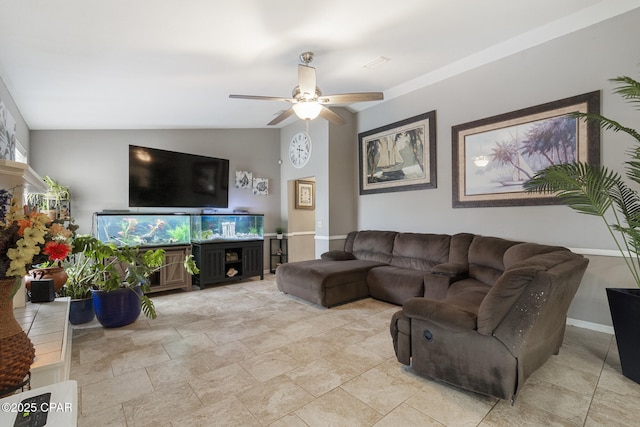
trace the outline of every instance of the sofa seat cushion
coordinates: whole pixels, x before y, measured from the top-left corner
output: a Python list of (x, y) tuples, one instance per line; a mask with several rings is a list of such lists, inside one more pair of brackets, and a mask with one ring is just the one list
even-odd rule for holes
[(432, 322), (447, 330), (458, 332), (464, 332), (476, 329), (477, 323), (477, 316), (472, 312), (466, 310), (445, 300), (438, 301), (425, 298), (412, 298), (405, 302), (403, 306), (403, 311), (406, 316), (413, 319), (418, 319)]
[(367, 275), (367, 281), (371, 297), (394, 304), (401, 305), (410, 298), (424, 295), (424, 271), (401, 268), (393, 266), (381, 266), (370, 269)]
[(445, 303), (453, 305), (467, 312), (473, 313), (477, 316), (481, 303), (491, 289), (491, 286), (472, 278), (468, 278), (452, 283), (443, 302)]
[(332, 261), (331, 260), (316, 260), (282, 264), (276, 271), (277, 288), (282, 291), (299, 297), (314, 303), (329, 307), (348, 302), (356, 299), (365, 297), (369, 295), (366, 282), (367, 272), (372, 268), (383, 264), (374, 261), (352, 260)]
[(486, 284), (493, 284), (504, 271), (505, 267), (503, 258), (506, 251), (511, 247), (521, 243), (494, 237), (475, 235), (469, 247), (468, 257), (469, 267), (469, 276), (474, 278)]

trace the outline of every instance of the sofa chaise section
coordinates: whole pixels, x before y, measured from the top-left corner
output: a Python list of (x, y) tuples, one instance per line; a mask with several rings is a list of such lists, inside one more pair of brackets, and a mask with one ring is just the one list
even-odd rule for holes
[(284, 264), (278, 267), (276, 271), (278, 290), (296, 296), (313, 303), (327, 307), (331, 307), (351, 301), (369, 296), (369, 292), (366, 280), (367, 273), (372, 268), (383, 264), (374, 261), (354, 260), (324, 260), (320, 259)]
[(322, 259), (295, 262), (283, 264), (276, 269), (276, 277), (278, 290), (326, 307), (330, 307), (369, 296), (369, 288), (367, 284), (367, 274), (371, 268), (387, 265), (391, 260), (393, 245), (397, 233), (386, 231), (363, 231), (349, 233), (346, 240), (344, 251), (332, 251), (322, 255)]

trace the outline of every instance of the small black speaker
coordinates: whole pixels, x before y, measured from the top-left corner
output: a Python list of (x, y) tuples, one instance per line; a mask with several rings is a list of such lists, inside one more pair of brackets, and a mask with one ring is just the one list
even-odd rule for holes
[(34, 303), (52, 302), (55, 298), (53, 279), (43, 279), (41, 280), (32, 280), (30, 284), (31, 298), (31, 302)]

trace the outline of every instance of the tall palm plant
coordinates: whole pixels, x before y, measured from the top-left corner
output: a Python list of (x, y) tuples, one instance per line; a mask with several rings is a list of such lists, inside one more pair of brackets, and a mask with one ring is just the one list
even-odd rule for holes
[[(629, 186), (622, 175), (602, 165), (594, 165), (583, 162), (575, 162), (552, 165), (536, 173), (533, 178), (524, 184), (525, 191), (533, 193), (555, 193), (559, 199), (577, 212), (600, 217), (603, 220), (633, 277), (636, 283), (640, 288), (640, 194)], [(636, 145), (628, 152), (629, 158), (625, 163), (625, 179), (640, 185), (640, 132), (599, 114), (573, 113), (574, 117), (597, 123), (602, 129), (629, 134), (635, 139)], [(627, 75), (609, 80), (619, 86), (613, 91), (631, 103), (637, 104), (640, 110), (640, 83)]]

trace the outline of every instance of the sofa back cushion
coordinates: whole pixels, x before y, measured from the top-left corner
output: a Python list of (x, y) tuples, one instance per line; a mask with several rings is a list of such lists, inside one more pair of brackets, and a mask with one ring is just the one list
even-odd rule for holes
[(468, 258), (469, 248), (472, 241), (475, 235), (470, 233), (459, 233), (451, 236), (451, 241), (449, 253), (449, 263), (454, 264), (468, 265), (469, 263)]
[(567, 248), (556, 246), (543, 245), (534, 243), (521, 243), (511, 247), (505, 252), (503, 261), (506, 269), (510, 268), (518, 263), (525, 261), (528, 262), (529, 259), (535, 256), (560, 251), (569, 252)]
[(394, 243), (394, 239), (398, 233), (389, 231), (359, 231), (354, 236), (351, 244), (348, 238), (344, 249), (353, 253), (357, 259), (380, 262), (388, 264), (391, 262)]
[(469, 247), (468, 257), (469, 267), (469, 276), (489, 285), (493, 285), (505, 270), (504, 260), (503, 260), (505, 252), (511, 247), (521, 242), (517, 242), (495, 237), (490, 237), (475, 235)]
[(349, 232), (345, 241), (344, 251), (347, 252), (352, 253), (353, 251), (353, 246), (355, 238), (359, 232), (357, 231), (351, 231), (353, 232)]
[(400, 233), (396, 235), (393, 247), (391, 265), (398, 267), (429, 272), (436, 265), (448, 262), (451, 236), (442, 234)]
[(504, 318), (511, 309), (527, 286), (534, 278), (538, 271), (546, 270), (546, 267), (534, 264), (532, 265), (515, 268), (505, 271), (498, 279), (481, 302), (478, 312), (477, 327), (480, 334), (487, 335), (491, 334)]

